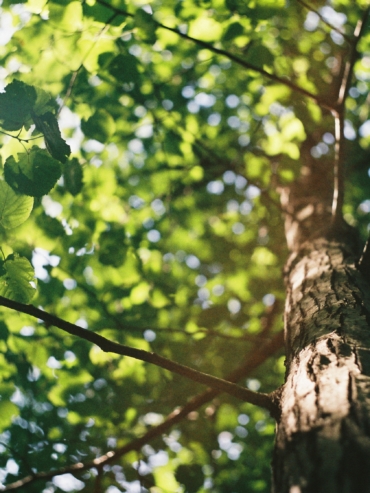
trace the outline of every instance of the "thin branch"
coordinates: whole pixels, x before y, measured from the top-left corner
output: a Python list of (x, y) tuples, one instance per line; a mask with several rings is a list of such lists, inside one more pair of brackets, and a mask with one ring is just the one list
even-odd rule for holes
[(339, 108), (343, 108), (350, 86), (352, 79), (354, 65), (358, 57), (357, 46), (364, 32), (365, 27), (369, 14), (369, 8), (365, 10), (365, 11), (362, 17), (358, 22), (355, 29), (354, 34), (354, 40), (351, 46), (351, 49), (348, 61), (347, 61), (341, 85), (339, 91), (337, 104)]
[(37, 136), (28, 138), (21, 138), (20, 139), (19, 134), (16, 136), (9, 133), (5, 131), (0, 130), (0, 133), (15, 139), (17, 139), (21, 144), (22, 142), (29, 143), (30, 140), (36, 140), (43, 137), (42, 136), (42, 135)]
[(86, 52), (81, 60), (81, 62), (78, 68), (72, 72), (72, 74), (66, 93), (58, 110), (57, 115), (58, 117), (64, 107), (71, 94), (79, 73), (83, 66), (83, 64), (97, 43), (99, 39), (107, 29), (109, 25), (117, 16), (117, 12), (114, 12), (110, 18), (106, 22), (104, 26), (95, 36), (95, 38), (90, 47)]
[(334, 225), (339, 224), (342, 218), (342, 211), (344, 199), (344, 182), (343, 155), (344, 133), (344, 116), (343, 112), (335, 113), (335, 154), (333, 170), (334, 176), (332, 210), (332, 219)]
[(342, 31), (326, 20), (321, 13), (302, 0), (297, 0), (300, 4), (308, 10), (316, 14), (324, 24), (328, 26), (331, 30), (335, 31), (343, 37), (349, 44), (353, 44), (353, 40)]
[(194, 381), (211, 387), (234, 396), (239, 399), (264, 408), (274, 413), (275, 408), (268, 394), (253, 392), (248, 389), (196, 370), (163, 357), (155, 353), (127, 346), (111, 341), (100, 335), (66, 321), (33, 306), (17, 302), (0, 296), (0, 305), (4, 306), (22, 313), (28, 314), (49, 324), (59, 328), (71, 334), (94, 343), (104, 351), (131, 357), (139, 360), (148, 362)]
[(57, 115), (58, 116), (59, 116), (71, 94), (75, 83), (79, 72), (83, 65), (81, 63), (77, 70), (73, 71), (72, 74), (66, 93), (58, 110)]
[(365, 10), (362, 17), (357, 24), (354, 33), (354, 40), (351, 46), (351, 50), (345, 68), (341, 84), (339, 90), (336, 105), (336, 109), (332, 111), (335, 119), (335, 150), (334, 173), (334, 189), (332, 207), (332, 217), (334, 225), (339, 223), (342, 218), (342, 211), (344, 199), (344, 154), (343, 150), (344, 142), (344, 125), (345, 103), (352, 80), (353, 68), (358, 57), (357, 46), (363, 34), (364, 30), (369, 14), (369, 8)]
[[(117, 461), (119, 458), (132, 451), (140, 451), (141, 448), (155, 438), (164, 434), (172, 427), (176, 424), (179, 423), (189, 414), (212, 400), (220, 394), (219, 390), (211, 389), (207, 390), (190, 399), (182, 408), (178, 408), (168, 415), (166, 419), (159, 425), (150, 429), (142, 436), (119, 448), (109, 451), (103, 455), (95, 459), (85, 463), (81, 462), (52, 471), (42, 472), (27, 476), (4, 487), (0, 488), (0, 491), (14, 491), (39, 480), (49, 480), (56, 476), (68, 473), (76, 473), (84, 471)], [(252, 353), (248, 359), (239, 367), (229, 374), (226, 378), (229, 382), (235, 382), (245, 377), (283, 347), (283, 330), (275, 335), (273, 339)], [(270, 328), (275, 317), (271, 316), (269, 319)]]
[[(247, 69), (256, 72), (270, 80), (279, 83), (288, 87), (294, 91), (312, 100), (321, 107), (330, 111), (333, 110), (332, 106), (318, 96), (303, 88), (295, 84), (288, 79), (269, 72), (248, 62), (225, 50), (217, 48), (211, 44), (183, 33), (177, 29), (170, 27), (158, 22), (153, 19), (153, 23), (159, 28), (165, 29), (174, 33), (182, 38), (190, 41), (197, 45), (207, 49), (214, 53), (224, 56), (230, 60)], [(97, 0), (97, 3), (101, 4), (119, 14), (129, 17), (134, 18), (134, 14), (113, 6), (104, 0)]]

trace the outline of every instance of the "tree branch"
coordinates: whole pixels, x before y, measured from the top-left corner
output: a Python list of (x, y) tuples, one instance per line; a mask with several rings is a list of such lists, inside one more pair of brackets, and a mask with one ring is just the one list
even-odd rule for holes
[(333, 194), (332, 209), (332, 220), (334, 226), (339, 225), (342, 219), (342, 211), (344, 199), (344, 175), (343, 156), (344, 134), (344, 115), (342, 111), (334, 115), (335, 123), (335, 154), (333, 170), (334, 174)]
[(222, 379), (209, 375), (173, 361), (154, 353), (124, 345), (111, 341), (100, 335), (66, 321), (33, 306), (17, 302), (0, 296), (0, 305), (32, 316), (69, 333), (93, 343), (99, 347), (104, 351), (131, 357), (139, 360), (148, 362), (199, 383), (209, 386), (222, 392), (225, 392), (239, 399), (264, 408), (273, 413), (275, 410), (275, 406), (272, 401), (271, 397), (267, 394), (255, 392)]
[(343, 109), (345, 102), (352, 79), (354, 65), (358, 57), (357, 46), (363, 34), (364, 30), (369, 14), (369, 8), (365, 10), (365, 11), (362, 17), (358, 22), (355, 29), (354, 34), (354, 40), (351, 45), (351, 49), (348, 61), (347, 61), (341, 85), (339, 90), (337, 104), (338, 108)]
[(357, 46), (359, 41), (362, 37), (370, 9), (368, 7), (365, 11), (362, 17), (357, 24), (354, 33), (354, 40), (351, 46), (351, 50), (345, 68), (341, 84), (338, 92), (338, 96), (336, 104), (336, 109), (332, 111), (335, 119), (335, 151), (334, 174), (334, 189), (332, 207), (333, 224), (336, 225), (342, 220), (342, 211), (344, 199), (344, 155), (343, 151), (344, 141), (344, 125), (345, 103), (351, 83), (354, 65), (358, 57)]
[[(214, 389), (207, 389), (207, 390), (190, 399), (182, 408), (178, 408), (168, 415), (164, 422), (157, 426), (150, 429), (141, 437), (132, 441), (125, 445), (114, 450), (109, 451), (103, 455), (86, 463), (81, 462), (52, 471), (42, 472), (37, 473), (25, 477), (0, 489), (0, 491), (14, 491), (38, 480), (48, 480), (56, 476), (68, 473), (76, 473), (105, 465), (117, 461), (119, 458), (132, 451), (138, 451), (146, 444), (152, 440), (168, 431), (171, 427), (180, 422), (189, 414), (212, 400), (221, 393)], [(283, 330), (275, 335), (273, 339), (251, 354), (250, 358), (226, 377), (229, 382), (235, 382), (248, 375), (253, 370), (262, 364), (268, 358), (277, 352), (283, 345)], [(269, 325), (271, 325), (275, 314), (275, 310), (269, 316)]]
[(339, 34), (350, 44), (352, 44), (353, 40), (338, 28), (336, 27), (325, 19), (322, 14), (305, 2), (305, 1), (301, 0), (297, 0), (300, 4), (308, 10), (316, 14), (324, 24), (328, 26), (331, 30), (335, 31)]
[[(225, 50), (217, 48), (209, 43), (190, 36), (174, 28), (170, 27), (158, 22), (153, 19), (153, 23), (159, 28), (165, 29), (174, 33), (182, 38), (190, 41), (202, 47), (207, 49), (216, 54), (224, 56), (230, 60), (247, 69), (256, 72), (274, 82), (279, 83), (288, 87), (294, 91), (312, 100), (324, 109), (331, 111), (333, 110), (332, 106), (318, 96), (303, 88), (295, 84), (288, 79), (269, 72), (248, 62)], [(134, 14), (113, 6), (104, 0), (97, 0), (97, 3), (105, 6), (118, 14), (129, 17), (134, 18)]]

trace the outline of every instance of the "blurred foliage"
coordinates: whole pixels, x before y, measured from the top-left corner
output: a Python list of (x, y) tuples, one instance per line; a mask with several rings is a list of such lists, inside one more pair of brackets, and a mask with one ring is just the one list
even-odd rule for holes
[[(243, 61), (332, 102), (339, 73), (349, 49), (346, 37), (351, 37), (367, 1), (331, 0), (313, 2), (311, 11), (298, 1), (268, 0), (125, 0), (3, 0), (1, 7), (0, 54), (0, 116), (2, 132), (0, 155), (5, 179), (0, 181), (1, 238), (0, 294), (34, 305), (115, 341), (157, 353), (222, 378), (248, 358), (283, 325), (278, 315), (267, 333), (264, 325), (271, 306), (284, 300), (282, 269), (287, 254), (278, 191), (300, 174), (302, 142), (311, 159), (320, 159), (323, 166), (332, 166), (334, 151), (333, 122), (330, 113), (283, 83), (242, 67)], [(0, 315), (0, 481), (5, 485), (27, 475), (89, 461), (144, 434), (203, 388), (180, 377), (139, 361), (104, 353), (86, 341), (4, 308)], [(269, 491), (274, 424), (264, 411), (223, 395), (194, 412), (162, 436), (102, 468), (28, 484), (26, 492), (94, 491), (115, 492), (143, 492), (236, 493)], [(369, 149), (370, 127), (368, 98), (370, 75), (370, 30), (364, 32), (346, 105), (346, 217), (366, 237), (370, 211)], [(275, 356), (240, 383), (269, 392), (282, 383), (284, 366), (282, 355)], [(323, 23), (319, 15), (338, 28)]]

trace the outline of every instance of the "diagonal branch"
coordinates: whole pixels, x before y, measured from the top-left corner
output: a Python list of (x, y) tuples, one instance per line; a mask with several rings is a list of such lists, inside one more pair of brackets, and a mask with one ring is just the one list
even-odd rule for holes
[(324, 24), (328, 26), (331, 30), (335, 31), (343, 37), (350, 45), (354, 41), (341, 30), (326, 20), (320, 12), (313, 8), (307, 3), (303, 0), (297, 0), (300, 4), (308, 10), (316, 14)]
[[(247, 69), (255, 72), (274, 82), (279, 83), (288, 87), (294, 91), (312, 100), (321, 107), (330, 111), (334, 108), (326, 101), (322, 99), (317, 95), (295, 84), (288, 79), (269, 72), (248, 62), (225, 50), (217, 48), (212, 44), (190, 36), (182, 32), (175, 28), (170, 27), (158, 22), (153, 19), (153, 23), (159, 28), (165, 29), (174, 33), (182, 38), (190, 41), (203, 48), (207, 49), (216, 54), (224, 56), (230, 60)], [(118, 14), (133, 18), (135, 17), (134, 14), (113, 6), (104, 0), (97, 0), (98, 3), (110, 9)]]
[(155, 353), (120, 344), (109, 340), (98, 334), (61, 319), (32, 305), (28, 305), (5, 298), (0, 295), (0, 305), (7, 307), (16, 311), (30, 315), (47, 323), (95, 344), (105, 352), (110, 352), (148, 362), (194, 381), (211, 387), (221, 392), (225, 392), (239, 399), (264, 408), (268, 410), (273, 414), (276, 410), (272, 398), (267, 394), (255, 392), (230, 382), (196, 370), (163, 357)]
[[(180, 422), (190, 413), (214, 399), (220, 392), (214, 389), (207, 389), (207, 390), (190, 399), (182, 408), (178, 408), (168, 415), (164, 422), (157, 426), (150, 429), (142, 436), (119, 448), (112, 450), (97, 458), (85, 463), (81, 462), (52, 471), (42, 472), (27, 476), (0, 489), (0, 491), (14, 491), (38, 480), (48, 480), (56, 476), (68, 473), (76, 473), (105, 465), (117, 461), (119, 458), (132, 451), (139, 451), (146, 444), (155, 438), (167, 432), (171, 427)], [(275, 335), (273, 339), (254, 352), (243, 364), (228, 375), (225, 379), (231, 382), (235, 382), (248, 375), (253, 370), (259, 366), (275, 353), (283, 347), (283, 330)], [(269, 320), (272, 324), (273, 317)]]

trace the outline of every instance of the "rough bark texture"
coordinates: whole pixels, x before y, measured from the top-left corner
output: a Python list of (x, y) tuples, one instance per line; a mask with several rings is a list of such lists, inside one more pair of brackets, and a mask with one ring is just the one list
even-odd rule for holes
[(278, 424), (273, 468), (274, 476), (274, 492), (279, 493), (362, 493), (370, 492), (370, 279), (366, 280), (355, 265), (359, 257), (355, 231), (344, 223), (331, 228), (330, 207), (330, 193), (320, 191), (320, 185), (326, 181), (322, 170), (305, 170), (303, 177), (283, 196), (283, 203), (288, 210), (286, 229), (288, 244), (292, 252), (286, 268), (287, 296), (285, 315), (286, 360), (287, 368), (286, 381), (281, 393), (281, 418)]

